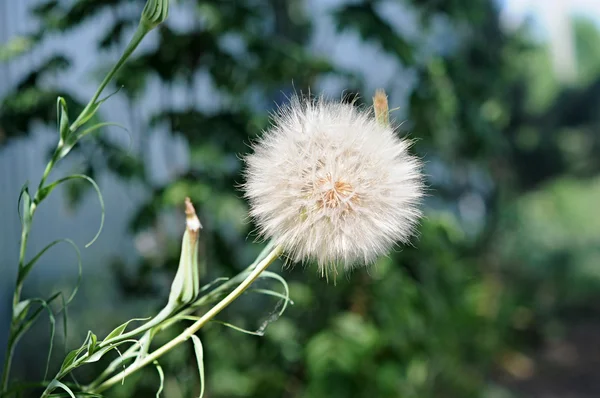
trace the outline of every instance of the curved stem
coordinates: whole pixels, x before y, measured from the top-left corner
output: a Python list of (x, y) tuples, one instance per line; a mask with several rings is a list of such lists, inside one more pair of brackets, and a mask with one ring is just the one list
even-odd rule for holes
[(282, 248), (278, 246), (254, 268), (250, 274), (231, 292), (227, 296), (208, 311), (197, 321), (185, 330), (178, 336), (139, 361), (134, 363), (124, 371), (114, 376), (96, 387), (86, 391), (90, 393), (99, 393), (111, 387), (133, 373), (151, 363), (158, 358), (180, 344), (186, 341), (215, 316), (241, 295), (259, 276), (265, 270), (282, 254)]

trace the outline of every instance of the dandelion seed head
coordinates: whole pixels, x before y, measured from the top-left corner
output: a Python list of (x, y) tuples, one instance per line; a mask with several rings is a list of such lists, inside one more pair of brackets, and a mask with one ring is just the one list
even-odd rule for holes
[(336, 272), (339, 265), (347, 270), (355, 266), (371, 264), (379, 257), (389, 252), (397, 242), (408, 243), (421, 214), (419, 206), (423, 191), (420, 160), (408, 152), (409, 142), (398, 137), (392, 127), (378, 122), (371, 109), (360, 109), (351, 104), (293, 97), (290, 104), (279, 109), (273, 118), (273, 124), (253, 146), (254, 152), (246, 157), (244, 192), (251, 206), (250, 213), (258, 226), (261, 236), (274, 240), (276, 244), (281, 245), (294, 262), (315, 261), (323, 274), (330, 269)]

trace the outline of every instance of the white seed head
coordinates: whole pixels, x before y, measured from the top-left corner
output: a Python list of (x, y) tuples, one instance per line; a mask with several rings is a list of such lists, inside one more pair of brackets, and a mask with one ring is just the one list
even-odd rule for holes
[(351, 104), (304, 99), (294, 97), (289, 105), (283, 107), (275, 114), (273, 126), (253, 145), (254, 152), (245, 158), (246, 163), (244, 191), (251, 207), (250, 213), (258, 225), (261, 236), (272, 239), (283, 248), (291, 259), (298, 262), (317, 261), (321, 273), (327, 273), (329, 267), (336, 273), (338, 264), (347, 269), (360, 265), (368, 265), (391, 250), (396, 242), (407, 243), (421, 214), (418, 207), (423, 191), (420, 160), (408, 153), (409, 142), (398, 137), (392, 128), (376, 121), (371, 109), (359, 109)]

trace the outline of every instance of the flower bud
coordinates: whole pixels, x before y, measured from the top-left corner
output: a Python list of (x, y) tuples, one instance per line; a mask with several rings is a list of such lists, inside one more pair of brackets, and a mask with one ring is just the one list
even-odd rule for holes
[(375, 95), (373, 98), (373, 104), (375, 116), (376, 120), (383, 126), (389, 126), (389, 110), (387, 97), (383, 89), (377, 89)]
[(148, 28), (148, 30), (154, 29), (156, 27), (161, 23), (165, 21), (168, 15), (169, 0), (148, 0), (143, 10), (141, 19), (141, 23)]
[(199, 292), (199, 276), (198, 253), (198, 243), (199, 233), (202, 226), (197, 216), (194, 208), (189, 198), (186, 198), (185, 204), (186, 206), (186, 229), (184, 233), (179, 266), (176, 275), (172, 284), (169, 299), (169, 305), (187, 304), (195, 299)]

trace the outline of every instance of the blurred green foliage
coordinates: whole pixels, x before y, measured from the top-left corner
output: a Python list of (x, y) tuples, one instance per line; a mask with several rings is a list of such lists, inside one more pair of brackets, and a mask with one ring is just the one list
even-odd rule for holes
[[(595, 212), (599, 200), (600, 54), (597, 44), (600, 34), (588, 21), (575, 21), (579, 81), (564, 86), (553, 76), (548, 49), (535, 42), (526, 30), (507, 33), (501, 29), (496, 4), (490, 0), (450, 1), (428, 0), (404, 2), (417, 14), (418, 37), (404, 37), (382, 13), (380, 0), (365, 0), (338, 7), (333, 16), (338, 30), (354, 32), (416, 72), (418, 80), (410, 96), (407, 121), (401, 128), (416, 138), (415, 151), (426, 159), (430, 194), (418, 241), (380, 261), (375, 267), (339, 278), (335, 287), (318, 278), (313, 269), (283, 269), (295, 304), (258, 339), (212, 324), (201, 332), (206, 352), (207, 390), (210, 397), (460, 397), (499, 396), (492, 375), (505, 373), (518, 378), (529, 372), (519, 359), (528, 356), (547, 339), (560, 337), (562, 319), (579, 311), (598, 311), (590, 303), (598, 297), (600, 222)], [(167, 24), (158, 28), (156, 46), (136, 53), (115, 80), (132, 104), (144, 99), (151, 79), (158, 78), (167, 88), (183, 83), (192, 89), (196, 73), (207, 73), (218, 94), (210, 111), (192, 103), (184, 109), (169, 105), (143, 122), (143, 130), (166, 124), (172, 133), (184, 136), (190, 147), (190, 169), (159, 187), (149, 180), (145, 162), (101, 136), (94, 138), (106, 161), (90, 163), (87, 172), (94, 175), (99, 167), (140, 184), (150, 193), (131, 220), (131, 233), (163, 234), (163, 217), (181, 209), (185, 195), (193, 198), (204, 226), (201, 256), (206, 260), (210, 277), (233, 274), (261, 249), (246, 239), (252, 228), (246, 221), (247, 207), (236, 188), (241, 181), (239, 156), (248, 150), (247, 143), (268, 125), (268, 110), (280, 91), (307, 90), (325, 76), (340, 76), (351, 90), (368, 99), (372, 93), (360, 91), (365, 82), (310, 51), (306, 44), (314, 27), (300, 0), (228, 1), (180, 0), (171, 5), (190, 14), (196, 22), (184, 30)], [(143, 6), (144, 1), (77, 1), (66, 3), (50, 0), (33, 11), (41, 23), (40, 31), (0, 52), (0, 59), (40, 43), (45, 34), (59, 34), (92, 21), (101, 11), (119, 9), (98, 42), (98, 52), (123, 43), (125, 33), (137, 23), (136, 14), (126, 12)], [(27, 133), (36, 119), (53, 123), (55, 95), (63, 95), (74, 108), (78, 99), (43, 83), (42, 76), (56, 69), (68, 70), (70, 60), (57, 53), (15, 86), (1, 104), (0, 126), (8, 138)], [(160, 279), (174, 275), (180, 248), (174, 235), (159, 255), (142, 255), (134, 275), (115, 263), (116, 279), (123, 302), (161, 295)], [(164, 359), (166, 397), (188, 397), (199, 392), (193, 351), (181, 349)], [(223, 315), (231, 322), (253, 330), (269, 317), (270, 300), (242, 300)], [(439, 17), (449, 22), (458, 38), (457, 47), (440, 55), (423, 56), (425, 37)], [(113, 397), (146, 397), (155, 395), (158, 377), (151, 368), (109, 392)], [(75, 188), (74, 200), (83, 193)]]

